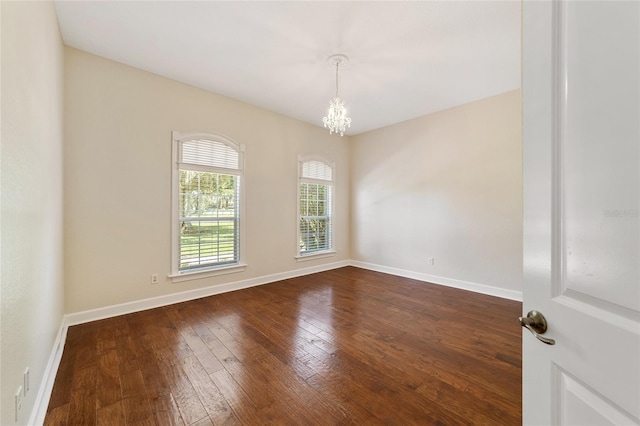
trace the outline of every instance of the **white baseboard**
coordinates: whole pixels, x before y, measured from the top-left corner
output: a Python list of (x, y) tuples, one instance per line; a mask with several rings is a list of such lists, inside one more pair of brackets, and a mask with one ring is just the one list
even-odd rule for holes
[(492, 296), (518, 301), (522, 302), (522, 292), (465, 281), (416, 272), (390, 267), (358, 261), (352, 260), (350, 264), (356, 267), (403, 277), (445, 286), (461, 289)]
[(247, 288), (296, 277), (334, 269), (350, 265), (350, 260), (345, 260), (301, 269), (297, 269), (285, 272), (207, 287), (150, 298), (69, 314), (65, 315), (66, 325), (70, 326), (121, 315), (150, 309), (182, 302), (214, 295)]
[(63, 317), (60, 324), (57, 335), (54, 341), (53, 347), (43, 375), (29, 420), (28, 425), (42, 425), (44, 421), (55, 380), (65, 344), (67, 331), (68, 328)]

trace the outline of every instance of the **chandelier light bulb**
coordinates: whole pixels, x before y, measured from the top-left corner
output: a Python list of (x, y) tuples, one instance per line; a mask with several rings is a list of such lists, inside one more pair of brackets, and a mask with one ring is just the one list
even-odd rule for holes
[(336, 65), (336, 95), (330, 102), (327, 116), (323, 118), (324, 127), (330, 129), (330, 134), (334, 133), (340, 133), (340, 136), (343, 136), (345, 131), (351, 124), (351, 119), (347, 115), (347, 111), (344, 105), (344, 101), (338, 97), (338, 74), (339, 64), (348, 62), (348, 58), (344, 55), (332, 55), (328, 60), (332, 63)]

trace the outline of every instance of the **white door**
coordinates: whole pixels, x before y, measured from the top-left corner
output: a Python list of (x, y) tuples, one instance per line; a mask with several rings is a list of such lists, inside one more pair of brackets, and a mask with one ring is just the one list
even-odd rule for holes
[(530, 425), (640, 425), (640, 148), (640, 1), (524, 1), (523, 5), (523, 128), (524, 208), (524, 290), (523, 316), (531, 310), (540, 311), (546, 318), (549, 327), (543, 337), (555, 340), (555, 345), (544, 344), (523, 327), (523, 423)]

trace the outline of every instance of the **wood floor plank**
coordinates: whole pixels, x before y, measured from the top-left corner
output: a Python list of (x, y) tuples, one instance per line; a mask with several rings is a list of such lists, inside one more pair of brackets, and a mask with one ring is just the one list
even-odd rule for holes
[[(256, 358), (260, 364), (253, 369), (261, 371), (263, 379), (272, 387), (275, 394), (279, 396), (274, 402), (282, 403), (282, 396), (286, 396), (287, 413), (295, 418), (298, 412), (292, 408), (299, 407), (305, 407), (300, 414), (307, 421), (298, 420), (294, 423), (317, 424), (324, 422), (334, 424), (345, 423), (350, 416), (332, 401), (323, 399), (317, 391), (309, 387), (306, 381), (310, 376), (304, 379), (298, 375), (296, 370), (284, 368), (280, 360), (266, 349), (258, 347), (256, 351)], [(297, 361), (304, 365), (303, 361)], [(305, 368), (311, 369), (305, 365)]]
[(522, 309), (521, 303), (351, 267), (347, 267), (70, 327), (44, 423), (48, 425), (92, 424), (119, 425), (236, 425), (439, 424), (517, 425), (521, 423), (521, 328), (516, 320)]
[(113, 339), (108, 339), (98, 340), (96, 344), (96, 355), (101, 355), (110, 351), (115, 350), (116, 350), (117, 346), (116, 345), (116, 340), (112, 338)]
[(137, 355), (134, 346), (132, 337), (128, 335), (118, 336), (116, 340), (116, 345), (119, 364), (119, 370), (121, 374), (124, 374), (139, 368), (138, 364)]
[(68, 420), (69, 424), (76, 425), (96, 424), (96, 389), (77, 389), (72, 392), (69, 409)]
[[(412, 424), (400, 411), (386, 403), (382, 398), (376, 395), (369, 395), (365, 388), (352, 380), (340, 374), (340, 372), (332, 368), (324, 368), (324, 373), (312, 376), (308, 381), (310, 385), (318, 389), (320, 393), (327, 395), (335, 395), (344, 404), (351, 406), (357, 405), (358, 409), (351, 409), (350, 413), (359, 413), (365, 419), (372, 422), (381, 422), (385, 424)], [(367, 395), (366, 399), (363, 395)]]
[(171, 393), (180, 411), (181, 417), (187, 424), (191, 424), (202, 419), (207, 416), (207, 412), (200, 401), (192, 384), (182, 367), (180, 360), (174, 357), (174, 352), (165, 347), (157, 352), (160, 359), (161, 369), (162, 373), (170, 384), (171, 389)]
[(209, 416), (216, 424), (237, 424), (237, 420), (231, 409), (218, 388), (215, 385), (199, 361), (197, 357), (190, 357), (182, 360), (183, 368), (190, 380)]
[(146, 395), (146, 388), (145, 384), (144, 379), (140, 370), (134, 370), (120, 375), (121, 388), (122, 394), (122, 399), (133, 397)]
[(60, 426), (67, 425), (68, 421), (69, 403), (63, 405), (52, 408), (47, 411), (43, 425), (46, 426)]
[(210, 418), (208, 417), (206, 417), (192, 424), (192, 426), (214, 426), (214, 424)]
[(223, 368), (222, 364), (220, 362), (211, 352), (195, 331), (190, 327), (183, 327), (180, 331), (185, 340), (192, 351), (198, 359), (198, 360), (208, 374), (210, 374)]
[(146, 425), (154, 425), (155, 423), (152, 411), (146, 396), (144, 395), (138, 395), (136, 396), (125, 397), (122, 401), (125, 420), (127, 424)]
[(118, 358), (116, 350), (111, 350), (99, 356), (98, 361), (97, 372), (96, 401), (98, 408), (112, 404), (122, 399), (122, 395), (120, 385), (120, 379), (118, 367)]
[(73, 376), (72, 385), (72, 390), (83, 389), (95, 389), (97, 378), (97, 366), (92, 366), (81, 369), (76, 369)]
[(74, 366), (77, 356), (77, 352), (70, 343), (66, 343), (61, 359), (59, 368), (57, 372), (49, 403), (48, 410), (49, 411), (59, 406), (66, 405), (70, 402), (74, 372)]
[(250, 397), (246, 395), (239, 385), (227, 371), (224, 369), (211, 374), (211, 379), (224, 396), (226, 400), (234, 412), (235, 416), (244, 424), (250, 425), (253, 424), (259, 424), (261, 420), (258, 410), (252, 402)]
[(152, 344), (154, 338), (153, 335), (148, 334), (138, 337), (135, 343), (137, 356), (141, 373), (146, 386), (147, 395), (151, 398), (170, 393), (170, 385), (168, 381), (162, 373), (161, 369)]
[(171, 393), (167, 393), (158, 396), (154, 396), (149, 398), (150, 405), (153, 413), (156, 424), (160, 426), (182, 426), (185, 424), (180, 414), (179, 409)]
[(123, 408), (122, 401), (118, 401), (113, 404), (98, 408), (97, 415), (96, 424), (102, 426), (113, 426), (126, 425)]

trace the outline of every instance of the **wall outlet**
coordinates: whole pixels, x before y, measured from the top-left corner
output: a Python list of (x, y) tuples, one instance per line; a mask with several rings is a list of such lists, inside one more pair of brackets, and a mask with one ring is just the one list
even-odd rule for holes
[(24, 372), (23, 381), (23, 390), (24, 394), (23, 394), (25, 397), (30, 389), (30, 371), (29, 367), (27, 367)]
[(19, 418), (19, 412), (20, 412), (22, 408), (23, 392), (23, 388), (24, 387), (20, 386), (19, 387), (15, 394), (15, 422), (18, 422)]
[(151, 284), (158, 284), (159, 282), (159, 275), (157, 274), (152, 274), (151, 277)]
[(435, 259), (433, 258), (428, 258), (428, 265), (434, 265), (435, 261)]

